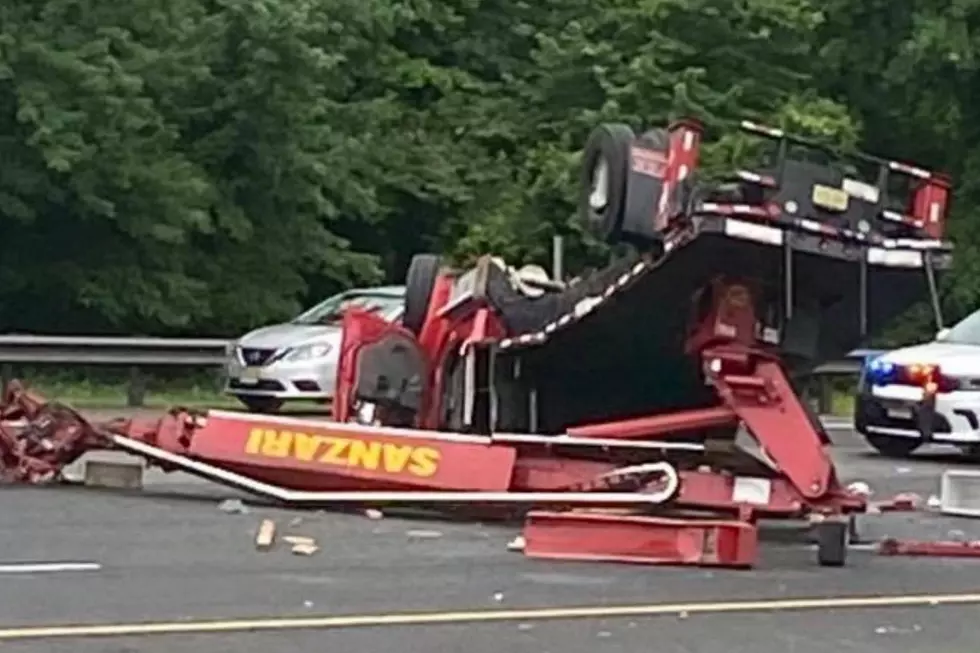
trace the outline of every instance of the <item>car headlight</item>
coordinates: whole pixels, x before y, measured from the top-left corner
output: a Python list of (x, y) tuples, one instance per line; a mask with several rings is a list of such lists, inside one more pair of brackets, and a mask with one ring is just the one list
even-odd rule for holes
[(332, 349), (332, 345), (325, 343), (317, 343), (300, 346), (292, 349), (284, 356), (284, 360), (294, 362), (318, 359), (326, 357)]

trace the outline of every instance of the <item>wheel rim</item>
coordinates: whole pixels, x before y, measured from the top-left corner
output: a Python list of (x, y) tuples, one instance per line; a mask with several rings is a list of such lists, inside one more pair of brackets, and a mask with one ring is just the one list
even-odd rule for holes
[(602, 214), (606, 209), (608, 204), (609, 168), (608, 164), (604, 158), (600, 158), (593, 170), (592, 175), (592, 182), (589, 197), (589, 205), (591, 210), (597, 214)]

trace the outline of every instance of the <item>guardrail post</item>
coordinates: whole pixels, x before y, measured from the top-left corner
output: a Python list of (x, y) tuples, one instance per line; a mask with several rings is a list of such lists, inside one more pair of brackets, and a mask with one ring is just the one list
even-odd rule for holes
[(816, 384), (818, 415), (830, 415), (833, 411), (833, 387), (831, 374), (825, 375), (817, 375), (814, 380)]
[(127, 388), (127, 407), (141, 407), (144, 405), (146, 390), (146, 385), (145, 378), (142, 374), (139, 367), (131, 365), (129, 373), (129, 382)]

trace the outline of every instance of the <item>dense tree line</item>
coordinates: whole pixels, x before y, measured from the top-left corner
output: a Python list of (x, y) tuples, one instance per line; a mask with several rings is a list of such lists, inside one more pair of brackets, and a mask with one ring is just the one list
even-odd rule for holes
[[(719, 136), (727, 122), (747, 116), (945, 170), (958, 182), (954, 221), (958, 266), (943, 292), (954, 315), (974, 306), (980, 298), (980, 216), (980, 73), (980, 5), (974, 0), (925, 0), (910, 4), (880, 0), (144, 0), (5, 0), (0, 7), (0, 328), (36, 332), (229, 333), (295, 312), (301, 305), (350, 284), (400, 279), (412, 252), (439, 249), (461, 259), (490, 249), (514, 259), (545, 261), (552, 233), (569, 233), (573, 260), (596, 250), (572, 219), (578, 152), (590, 128), (604, 119), (649, 126), (679, 115), (696, 114)], [(738, 144), (725, 135), (705, 154), (709, 162), (729, 158)]]

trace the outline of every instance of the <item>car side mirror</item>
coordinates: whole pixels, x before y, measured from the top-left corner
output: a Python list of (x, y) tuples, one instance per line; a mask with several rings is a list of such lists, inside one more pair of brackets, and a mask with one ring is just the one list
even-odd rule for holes
[(950, 328), (942, 328), (936, 333), (935, 340), (940, 342), (945, 340), (948, 336), (950, 332)]

